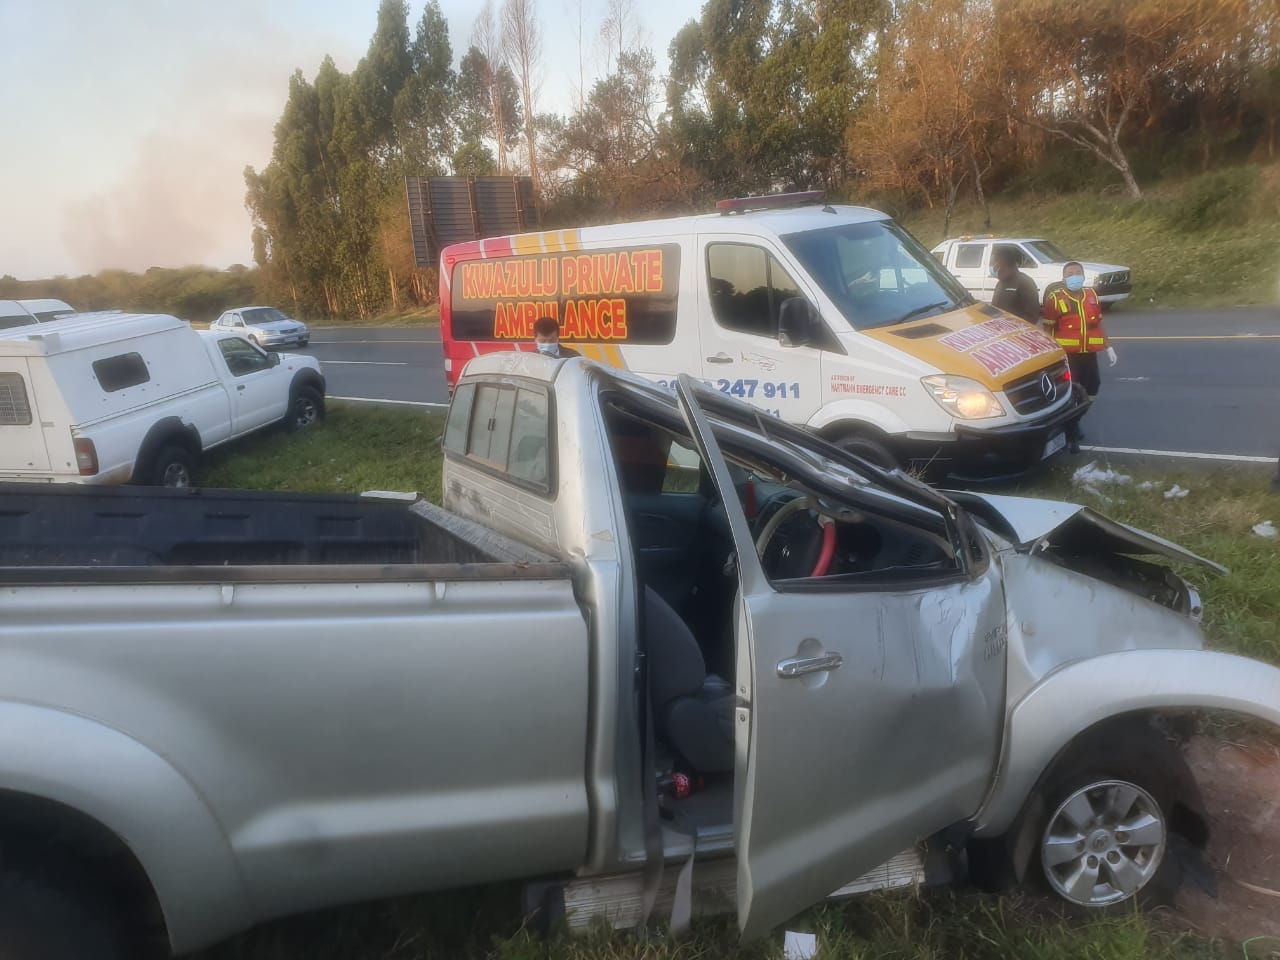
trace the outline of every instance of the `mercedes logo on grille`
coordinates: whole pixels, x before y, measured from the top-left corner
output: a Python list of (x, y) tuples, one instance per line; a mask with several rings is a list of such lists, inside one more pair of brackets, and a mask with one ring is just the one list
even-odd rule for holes
[(1057, 389), (1055, 383), (1048, 373), (1044, 373), (1040, 380), (1040, 387), (1045, 398), (1048, 403), (1052, 403), (1056, 398)]

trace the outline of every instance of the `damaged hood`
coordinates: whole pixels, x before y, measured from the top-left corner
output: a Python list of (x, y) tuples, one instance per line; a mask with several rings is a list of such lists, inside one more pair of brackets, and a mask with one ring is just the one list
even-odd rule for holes
[(1176, 561), (1198, 564), (1223, 574), (1229, 572), (1227, 568), (1155, 535), (1112, 520), (1082, 505), (1043, 499), (949, 491), (948, 496), (968, 508), (1028, 553), (1046, 541), (1059, 548), (1101, 547), (1120, 554), (1157, 554)]

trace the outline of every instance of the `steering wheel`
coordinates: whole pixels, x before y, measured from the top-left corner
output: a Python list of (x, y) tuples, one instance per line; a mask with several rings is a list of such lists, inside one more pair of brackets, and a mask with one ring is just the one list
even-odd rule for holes
[(777, 532), (788, 519), (802, 510), (810, 511), (817, 514), (816, 521), (821, 529), (822, 541), (821, 550), (814, 567), (809, 577), (823, 577), (828, 571), (834, 555), (836, 539), (836, 530), (835, 521), (821, 511), (815, 498), (811, 496), (803, 496), (790, 500), (779, 508), (769, 520), (756, 539), (757, 554), (763, 562), (767, 549)]

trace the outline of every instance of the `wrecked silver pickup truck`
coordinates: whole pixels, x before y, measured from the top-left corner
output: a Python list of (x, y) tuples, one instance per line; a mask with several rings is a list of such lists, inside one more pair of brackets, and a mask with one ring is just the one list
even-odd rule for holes
[(0, 954), (56, 958), (136, 956), (140, 940), (166, 953), (191, 951), (266, 918), (359, 899), (515, 878), (540, 881), (538, 902), (580, 924), (600, 915), (619, 925), (734, 903), (744, 935), (756, 935), (830, 894), (969, 877), (991, 885), (1028, 878), (1084, 909), (1162, 893), (1177, 877), (1172, 838), (1203, 844), (1208, 827), (1182, 754), (1163, 734), (1168, 716), (1210, 707), (1280, 722), (1280, 670), (1202, 648), (1197, 593), (1159, 560), (1213, 566), (1176, 546), (1066, 503), (936, 492), (900, 473), (879, 470), (799, 429), (682, 379), (674, 392), (587, 361), (503, 352), (472, 361), (456, 389), (444, 434), (444, 508), (329, 496), (209, 491), (66, 491), (16, 486), (0, 493), (0, 932)]

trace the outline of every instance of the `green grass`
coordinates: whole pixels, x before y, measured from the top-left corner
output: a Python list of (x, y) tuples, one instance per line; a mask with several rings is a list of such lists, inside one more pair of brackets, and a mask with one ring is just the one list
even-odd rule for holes
[[(514, 960), (775, 960), (782, 956), (780, 932), (743, 945), (730, 916), (696, 920), (688, 937), (679, 941), (642, 940), (630, 932), (614, 932), (599, 928), (580, 936), (558, 931), (545, 938), (518, 927), (515, 889), (500, 887), (394, 900), (276, 922), (198, 956), (198, 960), (420, 960), (427, 958)], [(1160, 921), (1132, 914), (1086, 922), (1064, 919), (1035, 898), (986, 896), (942, 890), (924, 894), (884, 894), (816, 908), (794, 919), (787, 928), (818, 934), (821, 960), (1130, 960), (1223, 960), (1241, 957), (1240, 947), (1179, 934)], [(1256, 959), (1275, 955), (1256, 947), (1246, 955)]]
[[(575, 938), (561, 932), (544, 939), (520, 928), (517, 887), (504, 885), (401, 899), (318, 913), (272, 923), (200, 955), (198, 960), (424, 960), (428, 958), (491, 958), (499, 960), (767, 960), (782, 956), (779, 932), (746, 946), (738, 942), (731, 917), (709, 918), (696, 923), (690, 937), (677, 943), (642, 941), (630, 934), (599, 931)], [(789, 928), (818, 932), (824, 960), (1075, 960), (1277, 958), (1280, 943), (1265, 941), (1242, 947), (1184, 934), (1161, 914), (1080, 921), (1061, 917), (1042, 899), (939, 890), (919, 894), (886, 894), (812, 909), (790, 923)], [(1155, 532), (1232, 568), (1221, 578), (1197, 566), (1181, 571), (1203, 590), (1207, 628), (1211, 645), (1280, 664), (1280, 541), (1255, 537), (1249, 528), (1266, 518), (1280, 524), (1280, 497), (1269, 497), (1266, 472), (1240, 469), (1173, 470), (1115, 465), (1133, 478), (1129, 485), (1105, 488), (1106, 503), (1071, 486), (1070, 475), (1081, 459), (1000, 492), (1073, 500), (1095, 506), (1114, 518)], [(206, 485), (282, 490), (413, 490), (438, 503), (442, 416), (335, 403), (326, 422), (294, 436), (267, 434), (213, 457), (198, 480)], [(1164, 499), (1162, 492), (1135, 489), (1143, 479), (1190, 489), (1186, 499)]]
[[(1132, 269), (1133, 293), (1122, 309), (1280, 303), (1280, 165), (1165, 182), (1151, 187), (1139, 202), (1095, 192), (1064, 195), (1024, 195), (991, 197), (992, 227), (984, 229), (982, 210), (971, 202), (956, 209), (950, 230), (952, 237), (965, 233), (1047, 237), (1071, 255), (1084, 259), (1127, 265)], [(942, 209), (923, 210), (908, 214), (902, 219), (913, 234), (930, 247), (942, 240)]]
[(440, 440), (444, 416), (331, 401), (325, 421), (291, 436), (272, 430), (213, 453), (200, 467), (195, 481), (204, 486), (272, 490), (359, 492), (372, 489), (414, 491), (437, 503), (440, 498)]

